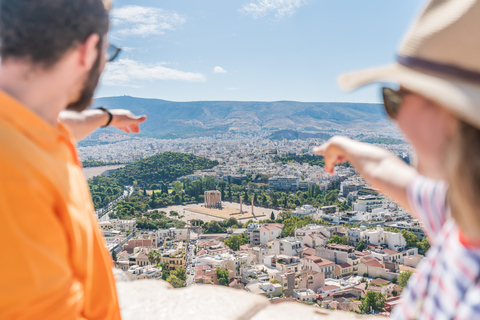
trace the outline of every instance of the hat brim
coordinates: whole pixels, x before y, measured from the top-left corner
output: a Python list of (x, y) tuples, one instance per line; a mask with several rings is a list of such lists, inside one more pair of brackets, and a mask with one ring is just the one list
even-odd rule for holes
[(480, 129), (480, 84), (475, 84), (470, 82), (459, 80), (455, 78), (413, 69), (396, 63), (382, 67), (369, 69), (349, 73), (339, 76), (338, 83), (343, 90), (350, 91), (374, 82), (396, 83), (405, 88), (439, 104), (450, 110), (460, 118)]

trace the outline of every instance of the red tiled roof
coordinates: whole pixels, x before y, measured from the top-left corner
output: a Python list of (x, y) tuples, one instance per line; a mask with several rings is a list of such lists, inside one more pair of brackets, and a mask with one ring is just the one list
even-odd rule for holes
[(313, 256), (308, 256), (304, 258), (307, 260), (311, 260), (316, 264), (319, 266), (320, 266), (326, 265), (331, 264), (335, 263), (329, 260), (320, 258), (321, 257)]
[(326, 291), (330, 290), (339, 289), (340, 287), (333, 285), (330, 285), (322, 287), (323, 290)]
[(361, 251), (354, 251), (355, 255), (359, 257), (364, 257), (362, 256), (368, 255), (371, 253), (367, 251), (359, 252)]
[(347, 263), (342, 263), (344, 264), (340, 264), (339, 267), (342, 268), (346, 268), (351, 267), (351, 265)]
[(381, 292), (382, 291), (382, 287), (373, 285), (370, 286), (370, 284), (367, 289), (367, 291)]
[(397, 251), (391, 250), (387, 248), (386, 248), (381, 251), (383, 251), (389, 255), (394, 255), (400, 253)]
[(316, 249), (310, 248), (303, 250), (303, 255), (306, 256), (315, 256), (316, 251), (314, 250)]
[(375, 279), (370, 282), (371, 284), (379, 286), (381, 284), (390, 284), (391, 282), (387, 280), (381, 278), (377, 278)]
[(282, 230), (284, 225), (283, 224), (279, 224), (275, 223), (276, 224), (267, 224), (263, 225), (260, 227), (260, 231), (277, 231)]
[(374, 259), (370, 259), (372, 260), (365, 261), (364, 264), (368, 266), (375, 267), (384, 268), (384, 264), (381, 264), (378, 260)]

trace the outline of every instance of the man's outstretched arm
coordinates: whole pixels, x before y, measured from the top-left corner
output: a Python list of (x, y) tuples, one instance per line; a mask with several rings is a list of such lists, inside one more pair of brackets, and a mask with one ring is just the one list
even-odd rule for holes
[(334, 137), (320, 147), (315, 147), (314, 152), (318, 155), (323, 155), (325, 163), (325, 171), (333, 174), (335, 164), (348, 161), (367, 182), (410, 212), (412, 212), (407, 196), (407, 185), (419, 175), (416, 170), (391, 153), (387, 151), (369, 144), (358, 142), (345, 137)]
[[(90, 110), (86, 110), (82, 112), (67, 111), (62, 111), (59, 116), (59, 121), (70, 128), (74, 137), (77, 141), (81, 140), (98, 128), (106, 125), (109, 119), (109, 115), (105, 111), (98, 109), (92, 109)], [(128, 110), (120, 109), (109, 110), (113, 117), (109, 126), (115, 127), (128, 133), (139, 133), (139, 124), (146, 120), (146, 116), (136, 116)]]

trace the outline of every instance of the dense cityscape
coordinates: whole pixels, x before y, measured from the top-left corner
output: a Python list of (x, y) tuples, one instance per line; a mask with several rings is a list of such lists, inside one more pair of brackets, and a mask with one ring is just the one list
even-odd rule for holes
[[(266, 132), (217, 135), (209, 137), (169, 140), (137, 137), (110, 144), (93, 144), (79, 149), (81, 159), (88, 162), (100, 173), (98, 165), (121, 162), (123, 169), (105, 171), (103, 177), (95, 177), (89, 181), (100, 224), (116, 267), (124, 271), (130, 280), (163, 279), (175, 287), (209, 284), (227, 286), (269, 298), (273, 302), (295, 301), (319, 308), (388, 315), (398, 301), (402, 289), (430, 246), (419, 223), (404, 210), (369, 186), (349, 165), (337, 166), (334, 176), (324, 172), (322, 158), (312, 155), (312, 148), (322, 143), (321, 139), (289, 140), (271, 140)], [(167, 167), (171, 164), (198, 162), (206, 158), (201, 169), (189, 171), (188, 166), (172, 175), (162, 169), (154, 161), (159, 161)], [(378, 144), (406, 161), (410, 160), (410, 148), (406, 143), (393, 144)], [(145, 175), (150, 169), (165, 174), (157, 181)], [(362, 134), (360, 138), (383, 142), (383, 137)]]

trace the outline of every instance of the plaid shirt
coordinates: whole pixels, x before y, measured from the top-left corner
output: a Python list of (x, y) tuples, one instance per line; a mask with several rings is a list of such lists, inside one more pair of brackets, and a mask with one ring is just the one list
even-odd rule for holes
[(422, 222), (427, 235), (432, 246), (425, 258), (419, 265), (416, 272), (412, 276), (402, 295), (402, 302), (393, 310), (391, 318), (396, 319), (480, 319), (480, 285), (478, 279), (480, 272), (480, 247), (467, 246), (460, 241), (458, 228), (453, 219), (448, 218), (449, 214), (446, 204), (446, 193), (448, 185), (443, 182), (419, 177), (410, 184), (407, 191), (411, 208)]

